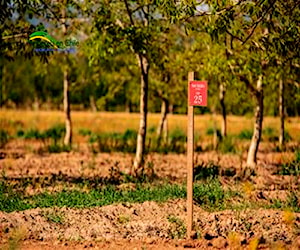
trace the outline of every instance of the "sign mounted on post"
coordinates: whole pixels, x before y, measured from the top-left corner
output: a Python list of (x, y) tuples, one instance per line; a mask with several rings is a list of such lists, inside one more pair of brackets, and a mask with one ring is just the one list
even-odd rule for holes
[(207, 106), (207, 81), (190, 81), (189, 84), (189, 105), (192, 106)]
[(207, 81), (194, 81), (194, 72), (189, 72), (188, 77), (188, 108), (187, 141), (187, 237), (189, 240), (192, 236), (193, 228), (193, 180), (194, 158), (194, 106), (207, 106)]

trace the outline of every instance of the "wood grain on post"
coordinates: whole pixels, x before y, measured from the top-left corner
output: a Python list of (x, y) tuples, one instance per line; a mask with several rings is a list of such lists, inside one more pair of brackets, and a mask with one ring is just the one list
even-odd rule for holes
[(192, 235), (193, 213), (193, 166), (194, 144), (194, 107), (190, 105), (189, 101), (190, 97), (190, 94), (189, 83), (194, 80), (194, 72), (189, 72), (188, 75), (188, 104), (187, 102), (188, 108), (188, 116), (187, 147), (187, 238), (190, 239)]

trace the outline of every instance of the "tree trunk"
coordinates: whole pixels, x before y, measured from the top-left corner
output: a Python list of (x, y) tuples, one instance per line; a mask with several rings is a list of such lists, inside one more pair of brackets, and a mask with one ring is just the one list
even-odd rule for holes
[(256, 166), (257, 158), (257, 154), (262, 132), (263, 112), (263, 95), (262, 80), (262, 76), (260, 75), (258, 80), (257, 82), (256, 95), (255, 93), (256, 100), (255, 117), (255, 121), (252, 139), (251, 142), (248, 153), (247, 160), (247, 164), (250, 168), (254, 168)]
[[(72, 140), (72, 131), (71, 112), (70, 106), (69, 91), (68, 71), (68, 67), (69, 66), (65, 65), (63, 75), (63, 93), (64, 99), (63, 101), (64, 105), (65, 121), (65, 125), (66, 133), (64, 139), (64, 145), (69, 146), (71, 146)], [(65, 20), (66, 14), (66, 7), (65, 5), (62, 9), (62, 31), (65, 36), (67, 32), (66, 27), (66, 18)], [(68, 55), (64, 56), (66, 57), (65, 63), (68, 64)]]
[(3, 83), (3, 73), (4, 69), (3, 58), (4, 57), (0, 56), (0, 107), (1, 109), (3, 104), (4, 106), (4, 91), (5, 89)]
[(90, 105), (92, 112), (96, 112), (97, 110), (96, 102), (94, 96), (92, 95), (89, 96), (90, 104)]
[(282, 79), (280, 79), (279, 84), (279, 107), (280, 125), (280, 130), (279, 141), (279, 145), (281, 149), (284, 147), (285, 138), (284, 137), (284, 130), (285, 126), (284, 121), (285, 121), (284, 106), (284, 84)]
[(143, 167), (144, 161), (145, 146), (147, 127), (147, 120), (148, 98), (148, 84), (149, 70), (150, 66), (146, 57), (142, 55), (138, 55), (138, 58), (141, 71), (141, 82), (140, 103), (140, 122), (137, 140), (136, 157), (135, 155), (134, 166), (134, 170), (137, 174), (137, 171), (142, 165)]
[(227, 133), (227, 125), (226, 114), (225, 99), (225, 95), (226, 91), (225, 87), (223, 83), (221, 83), (219, 87), (220, 92), (219, 93), (219, 98), (221, 106), (222, 112), (222, 120), (221, 133), (222, 137), (226, 137)]
[(212, 109), (213, 125), (213, 149), (216, 150), (217, 150), (219, 141), (216, 120), (216, 109), (214, 106)]
[(69, 146), (71, 145), (72, 141), (72, 127), (70, 110), (69, 93), (68, 70), (65, 68), (63, 73), (64, 77), (63, 83), (64, 87), (64, 105), (65, 119), (65, 123), (66, 133), (64, 139), (64, 145)]
[[(165, 133), (168, 133), (164, 130), (167, 130), (167, 123), (168, 105), (168, 100), (164, 98), (162, 99), (161, 112), (161, 119), (159, 123), (159, 125), (157, 129), (157, 147), (159, 147), (161, 143), (162, 136), (162, 132), (165, 131)], [(164, 142), (167, 142), (165, 141), (166, 137), (166, 134), (164, 134)]]

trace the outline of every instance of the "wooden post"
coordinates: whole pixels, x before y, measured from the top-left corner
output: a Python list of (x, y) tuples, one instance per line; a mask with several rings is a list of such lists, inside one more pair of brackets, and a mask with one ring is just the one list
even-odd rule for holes
[(189, 103), (190, 97), (190, 93), (189, 82), (194, 80), (194, 72), (189, 72), (188, 75), (188, 112), (187, 145), (187, 238), (190, 239), (192, 235), (193, 213), (193, 171), (194, 143), (194, 107)]

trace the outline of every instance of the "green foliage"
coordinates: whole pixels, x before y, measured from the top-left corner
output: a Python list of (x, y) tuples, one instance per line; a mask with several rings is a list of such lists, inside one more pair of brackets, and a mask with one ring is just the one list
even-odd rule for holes
[(252, 130), (245, 129), (243, 130), (238, 134), (237, 138), (243, 140), (250, 140), (252, 138), (253, 132)]
[(0, 129), (0, 148), (2, 148), (8, 143), (9, 139), (9, 134), (6, 130), (2, 129)]

